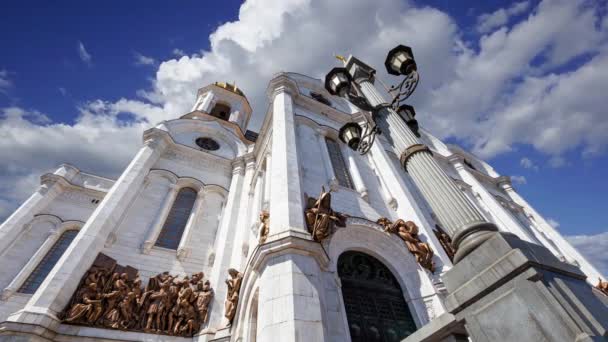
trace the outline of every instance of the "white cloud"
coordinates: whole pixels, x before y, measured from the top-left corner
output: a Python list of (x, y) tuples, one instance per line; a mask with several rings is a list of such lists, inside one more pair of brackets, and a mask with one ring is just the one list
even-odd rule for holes
[(151, 57), (145, 56), (141, 54), (136, 52), (134, 55), (135, 59), (135, 64), (138, 65), (155, 65), (156, 63), (155, 59)]
[[(36, 124), (27, 118), (35, 111), (21, 109), (21, 115), (3, 118), (0, 124), (0, 158), (4, 158), (0, 171), (0, 184), (15, 184), (17, 180), (33, 179), (62, 162), (69, 162), (87, 171), (116, 176), (140, 145), (141, 131), (156, 122), (177, 117), (191, 109), (197, 88), (216, 81), (235, 81), (246, 94), (255, 111), (251, 129), (258, 129), (267, 106), (265, 91), (268, 82), (278, 71), (293, 71), (321, 78), (336, 64), (333, 53), (352, 54), (378, 68), (378, 77), (393, 83), (398, 78), (389, 78), (384, 70), (383, 61), (388, 50), (402, 42), (413, 47), (423, 79), (411, 101), (416, 107), (421, 124), (441, 138), (456, 137), (470, 145), (474, 153), (486, 158), (512, 150), (514, 144), (527, 144), (558, 161), (566, 151), (580, 147), (589, 158), (602, 152), (608, 142), (608, 116), (604, 114), (605, 90), (608, 86), (608, 20), (600, 17), (598, 7), (583, 0), (542, 1), (520, 20), (515, 13), (494, 32), (475, 38), (462, 34), (467, 28), (459, 27), (449, 15), (431, 7), (414, 7), (411, 3), (398, 0), (365, 1), (275, 0), (271, 1), (249, 0), (240, 7), (238, 20), (220, 25), (210, 37), (210, 49), (181, 57), (182, 50), (173, 50), (178, 57), (159, 62), (151, 88), (137, 93), (151, 103), (125, 99), (115, 102), (95, 101), (81, 108), (78, 120), (72, 125), (57, 123)], [(10, 202), (12, 207), (34, 188), (22, 187), (17, 194), (0, 199), (0, 208)], [(136, 122), (121, 122), (116, 115), (120, 111), (135, 113)], [(84, 62), (93, 60), (80, 41), (79, 52)], [(576, 68), (563, 67), (578, 56)], [(344, 25), (356, 18), (356, 25)]]
[(513, 175), (512, 177), (511, 175), (511, 180), (517, 184), (518, 184), (522, 185), (527, 184), (527, 178), (526, 180), (525, 176)]
[(78, 51), (80, 59), (87, 65), (90, 66), (92, 65), (92, 56), (89, 54), (84, 45), (80, 40), (78, 43)]
[(558, 229), (560, 225), (560, 223), (554, 219), (552, 218), (547, 218), (547, 223), (553, 227), (553, 228)]
[(2, 93), (6, 94), (7, 90), (11, 88), (12, 88), (13, 84), (9, 77), (9, 75), (8, 71), (4, 70), (0, 70), (0, 93)]
[(176, 48), (172, 50), (172, 54), (178, 57), (181, 57), (186, 55), (186, 54), (183, 50)]
[(521, 166), (526, 169), (531, 169), (535, 171), (538, 171), (539, 169), (538, 165), (535, 164), (532, 160), (527, 157), (523, 157), (520, 161), (520, 166)]
[(528, 1), (524, 1), (515, 3), (509, 8), (502, 8), (492, 13), (488, 13), (480, 15), (477, 19), (477, 31), (481, 33), (486, 33), (498, 27), (505, 25), (511, 17), (518, 15), (524, 12), (529, 8), (530, 2)]
[[(605, 252), (608, 251), (608, 232), (605, 232), (594, 235), (586, 235), (566, 236), (567, 240), (593, 264), (597, 268), (599, 272), (605, 276), (608, 275), (608, 253)], [(598, 279), (590, 279), (591, 282), (596, 283)]]

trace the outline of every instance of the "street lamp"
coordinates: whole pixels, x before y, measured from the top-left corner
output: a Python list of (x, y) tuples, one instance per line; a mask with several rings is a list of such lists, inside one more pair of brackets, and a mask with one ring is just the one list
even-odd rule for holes
[(417, 70), (416, 63), (414, 59), (412, 50), (409, 46), (399, 45), (391, 50), (390, 50), (385, 61), (385, 66), (388, 73), (396, 76), (400, 75), (404, 75), (406, 76), (413, 72)]
[(387, 72), (392, 75), (403, 76), (403, 80), (388, 91), (393, 100), (388, 103), (374, 85), (376, 70), (351, 55), (348, 59), (340, 58), (344, 63), (344, 67), (332, 69), (325, 78), (325, 87), (331, 94), (345, 98), (363, 111), (371, 112), (371, 120), (364, 114), (365, 122), (363, 126), (351, 121), (342, 127), (339, 134), (340, 140), (350, 148), (363, 154), (369, 151), (375, 140), (375, 136), (381, 132), (387, 135), (387, 140), (400, 160), (401, 165), (408, 174), (436, 215), (439, 222), (449, 233), (456, 251), (454, 261), (457, 262), (492, 236), (499, 229), (492, 223), (488, 222), (467, 198), (462, 193), (453, 181), (442, 169), (432, 155), (430, 148), (421, 142), (414, 107), (403, 103), (415, 90), (419, 81), (419, 76), (412, 49), (403, 45), (399, 45), (390, 51), (385, 61)]

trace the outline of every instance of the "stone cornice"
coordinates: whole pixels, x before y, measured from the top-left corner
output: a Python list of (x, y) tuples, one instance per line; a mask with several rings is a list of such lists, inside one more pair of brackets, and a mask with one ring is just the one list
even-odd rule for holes
[(187, 120), (210, 121), (214, 121), (218, 123), (234, 133), (245, 145), (250, 145), (255, 143), (246, 138), (240, 126), (233, 122), (219, 119), (207, 113), (202, 111), (197, 110), (186, 114), (182, 116), (178, 119), (170, 120), (168, 121), (183, 120)]
[(59, 184), (62, 192), (69, 191), (67, 190), (79, 191), (87, 193), (94, 197), (98, 198), (102, 198), (105, 196), (106, 192), (94, 189), (87, 188), (76, 184), (74, 184), (64, 177), (51, 173), (47, 173), (41, 176), (41, 184), (49, 187), (55, 184)]

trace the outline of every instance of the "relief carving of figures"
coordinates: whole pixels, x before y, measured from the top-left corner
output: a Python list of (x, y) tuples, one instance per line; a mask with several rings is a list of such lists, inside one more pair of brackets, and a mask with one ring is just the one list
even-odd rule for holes
[(598, 289), (604, 294), (608, 296), (608, 281), (602, 281), (601, 278), (598, 280), (598, 284), (596, 286), (597, 290)]
[(434, 230), (433, 231), (435, 235), (439, 241), (441, 245), (452, 262), (456, 251), (452, 245), (452, 241), (448, 234), (443, 231), (443, 229), (437, 225), (436, 225)]
[(227, 295), (225, 303), (225, 316), (229, 321), (228, 325), (231, 325), (232, 322), (236, 313), (236, 309), (238, 304), (239, 297), (239, 293), (243, 277), (242, 273), (239, 272), (233, 268), (229, 268), (228, 272), (231, 278), (225, 280), (228, 288)]
[(65, 323), (84, 325), (115, 329), (140, 331), (170, 335), (190, 337), (199, 331), (207, 320), (209, 308), (213, 295), (209, 280), (205, 281), (203, 272), (193, 274), (190, 279), (187, 275), (182, 278), (171, 275), (167, 272), (151, 277), (144, 290), (136, 269), (129, 266), (123, 267), (104, 254), (100, 254), (84, 277), (63, 315)]
[(435, 272), (435, 266), (432, 260), (434, 253), (429, 244), (421, 241), (418, 232), (418, 228), (416, 224), (411, 221), (406, 221), (399, 219), (393, 223), (386, 218), (381, 218), (376, 222), (384, 227), (384, 231), (389, 233), (398, 235), (404, 242), (409, 251), (415, 256), (417, 262), (423, 267), (432, 272)]
[(323, 186), (321, 193), (318, 199), (316, 199), (309, 197), (305, 212), (307, 228), (315, 241), (320, 242), (330, 236), (333, 232), (334, 226), (345, 227), (347, 216), (332, 210), (331, 205), (331, 196), (330, 192), (326, 192)]
[(269, 234), (269, 212), (267, 211), (262, 211), (259, 216), (260, 222), (262, 226), (260, 230), (259, 240), (259, 244), (263, 244), (266, 241)]

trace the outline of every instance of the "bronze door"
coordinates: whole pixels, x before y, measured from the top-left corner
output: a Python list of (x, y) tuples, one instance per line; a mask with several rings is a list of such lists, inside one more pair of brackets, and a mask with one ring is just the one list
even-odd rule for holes
[(342, 291), (352, 342), (387, 342), (400, 341), (411, 334), (417, 329), (403, 296), (400, 286), (388, 268), (376, 259), (363, 253), (349, 251), (341, 255), (338, 262), (338, 271), (342, 284)]

